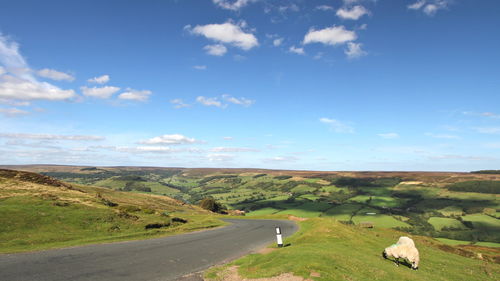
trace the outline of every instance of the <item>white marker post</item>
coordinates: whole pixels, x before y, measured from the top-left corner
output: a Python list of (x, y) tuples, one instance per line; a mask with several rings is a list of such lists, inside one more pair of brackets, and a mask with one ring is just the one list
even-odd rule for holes
[(282, 238), (281, 229), (280, 227), (276, 227), (277, 242), (278, 246), (279, 247), (283, 247), (283, 242)]

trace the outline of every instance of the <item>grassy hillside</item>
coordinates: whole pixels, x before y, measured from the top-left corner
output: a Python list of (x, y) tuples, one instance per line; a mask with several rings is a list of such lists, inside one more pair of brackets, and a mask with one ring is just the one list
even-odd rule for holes
[(47, 177), (32, 173), (6, 170), (0, 170), (0, 253), (27, 251), (85, 244), (145, 238), (185, 232), (210, 227), (219, 226), (223, 223), (207, 212), (201, 209), (164, 196), (128, 193), (115, 191), (110, 189), (69, 184)]
[(305, 218), (322, 217), (331, 217), (348, 224), (359, 224), (368, 221), (376, 227), (395, 228), (414, 234), (442, 238), (445, 242), (462, 241), (500, 246), (500, 238), (500, 174), (491, 173), (411, 172), (328, 172), (239, 169), (199, 169), (142, 167), (82, 167), (60, 166), (24, 166), (19, 168), (41, 172), (62, 180), (78, 184), (93, 185), (140, 194), (158, 194), (170, 196), (187, 203), (195, 203), (207, 196), (211, 196), (231, 209), (245, 210), (248, 216), (257, 216), (269, 214), (284, 215), (289, 214)]
[(318, 280), (434, 280), (497, 280), (500, 275), (500, 264), (500, 250), (471, 246), (467, 248), (460, 248), (444, 245), (433, 239), (419, 236), (413, 236), (420, 253), (421, 260), (419, 270), (414, 271), (404, 266), (396, 267), (394, 263), (381, 257), (383, 249), (396, 242), (399, 236), (406, 235), (397, 231), (388, 229), (368, 229), (342, 224), (332, 218), (315, 218), (300, 222), (300, 231), (284, 241), (289, 246), (264, 253), (253, 254), (242, 258), (229, 264), (211, 269), (205, 275), (210, 280), (236, 280), (228, 278), (237, 274), (246, 278), (255, 278), (279, 276), (286, 273), (290, 273), (296, 276)]

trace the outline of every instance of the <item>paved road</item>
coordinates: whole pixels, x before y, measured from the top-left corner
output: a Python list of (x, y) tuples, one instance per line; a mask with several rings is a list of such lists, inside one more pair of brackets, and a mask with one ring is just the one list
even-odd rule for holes
[(0, 255), (0, 281), (91, 281), (105, 280), (110, 281), (147, 281), (174, 280), (186, 274), (201, 271), (211, 266), (237, 258), (274, 241), (275, 237), (275, 226), (281, 226), (283, 234), (287, 236), (297, 231), (297, 226), (292, 221), (264, 220), (225, 220), (232, 223), (229, 226), (212, 230), (154, 239), (85, 246), (70, 248), (29, 253)]

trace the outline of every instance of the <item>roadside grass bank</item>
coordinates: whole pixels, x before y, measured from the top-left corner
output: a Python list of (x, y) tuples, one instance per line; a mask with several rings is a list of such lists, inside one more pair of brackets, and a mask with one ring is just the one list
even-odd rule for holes
[(466, 249), (445, 245), (431, 238), (419, 236), (413, 236), (420, 253), (420, 267), (418, 271), (414, 271), (404, 266), (395, 267), (394, 263), (381, 257), (383, 249), (396, 242), (399, 237), (407, 234), (395, 230), (378, 228), (370, 229), (361, 228), (357, 226), (345, 225), (331, 218), (315, 218), (299, 222), (300, 228), (298, 232), (284, 240), (289, 246), (262, 254), (252, 254), (225, 265), (212, 268), (205, 273), (205, 279), (213, 281), (222, 281), (226, 272), (237, 265), (239, 277), (248, 278), (258, 278), (278, 276), (287, 273), (313, 280), (451, 280), (496, 280), (500, 273), (500, 254), (493, 249), (472, 246)]
[(145, 239), (184, 233), (221, 226), (226, 224), (211, 213), (195, 206), (186, 204), (165, 196), (121, 192), (108, 189), (88, 186), (70, 185), (29, 173), (20, 172), (16, 175), (6, 171), (4, 176), (0, 176), (0, 253), (9, 253), (33, 251), (90, 244)]

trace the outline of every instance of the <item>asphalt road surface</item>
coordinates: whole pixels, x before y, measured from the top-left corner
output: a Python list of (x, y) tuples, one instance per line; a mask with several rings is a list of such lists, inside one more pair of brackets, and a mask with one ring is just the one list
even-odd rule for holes
[(213, 265), (229, 261), (249, 253), (275, 241), (275, 226), (280, 226), (285, 237), (291, 235), (298, 229), (295, 223), (291, 221), (271, 220), (228, 220), (232, 224), (222, 228), (161, 238), (145, 240), (92, 245), (70, 248), (28, 253), (0, 255), (0, 281), (93, 281), (103, 280), (110, 281), (148, 281), (175, 280), (187, 274), (201, 271)]

